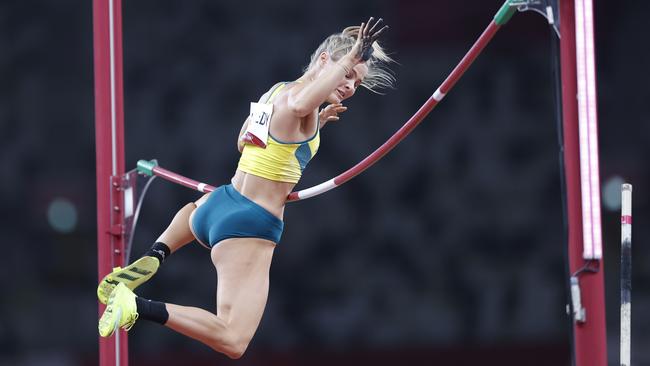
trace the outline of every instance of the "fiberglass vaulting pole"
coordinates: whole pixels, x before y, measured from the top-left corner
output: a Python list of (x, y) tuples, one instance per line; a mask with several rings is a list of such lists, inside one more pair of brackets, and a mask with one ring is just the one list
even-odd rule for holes
[[(123, 219), (121, 213), (123, 208), (122, 187), (122, 180), (125, 171), (124, 154), (123, 90), (122, 75), (122, 37), (121, 0), (93, 0), (94, 66), (95, 90), (96, 164), (98, 252), (98, 280), (110, 272), (114, 266), (123, 266), (125, 252), (124, 247), (125, 241)], [(128, 346), (126, 333), (120, 330), (111, 338), (99, 338), (99, 357), (101, 366), (128, 365)], [(99, 316), (104, 311), (105, 305), (99, 304)]]
[(566, 178), (569, 258), (569, 268), (572, 281), (573, 318), (575, 366), (606, 366), (607, 362), (604, 287), (604, 265), (602, 255), (600, 206), (600, 186), (599, 181), (595, 73), (592, 0), (560, 0), (560, 53), (562, 88), (562, 108), (565, 174)]

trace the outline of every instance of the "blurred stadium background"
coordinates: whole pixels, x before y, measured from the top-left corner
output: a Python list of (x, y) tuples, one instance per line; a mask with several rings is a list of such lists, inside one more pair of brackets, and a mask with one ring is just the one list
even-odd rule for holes
[[(436, 365), (570, 365), (570, 322), (566, 315), (564, 237), (549, 27), (539, 14), (518, 14), (498, 35), (442, 104), (403, 143), (377, 165), (342, 188), (287, 208), (285, 232), (272, 267), (270, 299), (262, 323), (241, 365)], [(484, 29), (502, 2), (493, 0), (470, 2), (405, 0), (304, 2), (123, 0), (125, 110), (127, 167), (133, 167), (139, 158), (157, 158), (162, 166), (202, 181), (218, 184), (229, 181), (239, 157), (234, 143), (249, 105), (277, 81), (296, 79), (319, 43), (328, 35), (371, 16), (382, 16), (391, 27), (384, 42), (396, 59), (397, 87), (381, 96), (362, 91), (346, 104), (350, 109), (323, 130), (321, 150), (299, 185), (305, 188), (344, 171), (381, 144), (422, 105)], [(0, 300), (0, 365), (92, 365), (97, 363), (97, 272), (92, 27), (92, 1), (1, 1), (0, 7), (0, 177), (3, 293)], [(648, 93), (650, 50), (643, 46), (649, 3), (636, 0), (622, 4), (595, 0), (601, 160), (609, 357), (613, 364), (618, 358), (618, 279), (619, 249), (618, 186), (624, 178), (635, 185), (633, 309), (649, 307), (650, 258), (646, 247), (650, 210), (647, 159), (650, 155), (650, 138)], [(174, 255), (139, 293), (148, 298), (213, 309), (216, 277), (206, 250), (195, 244)], [(141, 321), (129, 334), (132, 365), (227, 365), (235, 362), (163, 327)], [(180, 205), (199, 196), (187, 189), (157, 180), (150, 190), (136, 234), (133, 256), (149, 247)], [(638, 346), (650, 343), (650, 316), (633, 310), (633, 360), (650, 365), (650, 350)]]

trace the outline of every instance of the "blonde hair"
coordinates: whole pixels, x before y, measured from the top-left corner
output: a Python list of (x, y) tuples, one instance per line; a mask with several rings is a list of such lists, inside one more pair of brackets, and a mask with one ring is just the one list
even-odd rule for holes
[[(391, 62), (395, 62), (386, 52), (376, 40), (372, 45), (373, 49), (372, 55), (366, 63), (368, 69), (368, 73), (360, 85), (375, 93), (382, 94), (379, 89), (392, 88), (396, 78), (388, 67)], [(337, 61), (349, 52), (355, 44), (360, 26), (351, 26), (346, 28), (340, 33), (336, 33), (331, 35), (325, 39), (311, 56), (310, 64), (306, 67), (304, 71), (311, 69), (318, 63), (319, 56), (322, 52), (326, 52), (333, 61)]]

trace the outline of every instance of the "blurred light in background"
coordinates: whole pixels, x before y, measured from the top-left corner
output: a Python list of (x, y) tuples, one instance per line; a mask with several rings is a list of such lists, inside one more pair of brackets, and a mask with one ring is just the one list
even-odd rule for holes
[(68, 199), (62, 198), (56, 198), (49, 204), (47, 215), (50, 226), (56, 231), (60, 233), (70, 233), (77, 227), (77, 208)]
[(623, 178), (619, 176), (613, 176), (608, 178), (605, 182), (603, 186), (603, 204), (607, 210), (614, 211), (618, 211), (621, 207), (621, 185), (625, 182)]

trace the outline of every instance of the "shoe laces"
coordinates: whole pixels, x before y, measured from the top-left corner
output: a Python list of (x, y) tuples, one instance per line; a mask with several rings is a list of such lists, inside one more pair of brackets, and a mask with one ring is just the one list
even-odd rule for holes
[(136, 311), (128, 316), (126, 322), (122, 327), (125, 331), (129, 331), (134, 325), (139, 316), (139, 315)]

